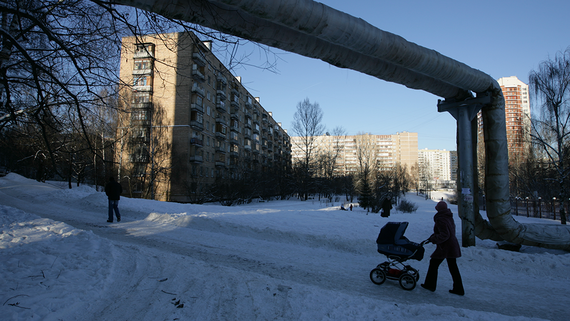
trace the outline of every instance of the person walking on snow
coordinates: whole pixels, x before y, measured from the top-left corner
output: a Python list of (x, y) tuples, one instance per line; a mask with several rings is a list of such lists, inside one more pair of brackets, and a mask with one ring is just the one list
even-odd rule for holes
[(429, 267), (426, 276), (424, 284), (421, 284), (422, 287), (433, 292), (436, 289), (439, 265), (446, 259), (448, 267), (453, 280), (453, 288), (448, 292), (459, 295), (464, 295), (464, 289), (461, 276), (457, 264), (456, 259), (461, 256), (460, 246), (455, 235), (456, 231), (456, 227), (454, 221), (452, 212), (444, 201), (439, 201), (435, 208), (437, 212), (434, 216), (434, 233), (430, 236), (428, 240), (436, 245), (436, 249), (431, 256)]
[(392, 208), (391, 197), (389, 196), (387, 196), (384, 200), (382, 204), (382, 209), (381, 216), (384, 217), (389, 217), (390, 215), (390, 211)]
[(113, 210), (114, 210), (118, 223), (121, 219), (120, 213), (118, 207), (120, 196), (122, 193), (122, 187), (119, 183), (115, 181), (114, 177), (110, 177), (109, 181), (105, 187), (105, 192), (108, 197), (109, 203), (108, 218), (107, 222), (113, 223)]

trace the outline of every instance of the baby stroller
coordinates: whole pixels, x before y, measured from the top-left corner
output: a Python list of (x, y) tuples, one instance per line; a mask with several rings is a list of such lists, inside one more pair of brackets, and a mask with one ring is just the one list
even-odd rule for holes
[(403, 289), (411, 291), (415, 288), (420, 276), (417, 270), (406, 264), (403, 263), (410, 259), (421, 261), (425, 251), (423, 247), (428, 241), (426, 240), (419, 244), (410, 241), (403, 235), (408, 226), (409, 222), (389, 222), (381, 229), (376, 242), (378, 246), (378, 252), (387, 256), (388, 260), (380, 264), (370, 272), (370, 278), (372, 282), (379, 285), (385, 282), (386, 279), (399, 280), (400, 285)]

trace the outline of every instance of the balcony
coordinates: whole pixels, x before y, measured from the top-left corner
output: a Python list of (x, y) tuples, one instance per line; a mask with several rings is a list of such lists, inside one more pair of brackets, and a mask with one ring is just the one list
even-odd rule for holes
[(151, 92), (152, 90), (152, 86), (148, 85), (135, 85), (132, 87), (133, 91), (140, 92)]
[(227, 112), (226, 106), (224, 102), (222, 101), (217, 101), (216, 103), (216, 107), (218, 111), (223, 113)]
[(149, 155), (139, 154), (130, 154), (129, 157), (129, 161), (132, 163), (148, 163), (150, 159)]
[(195, 103), (192, 103), (190, 107), (191, 107), (191, 110), (197, 111), (203, 113), (204, 111), (204, 109), (202, 105), (199, 105)]
[(226, 134), (221, 132), (216, 132), (215, 134), (216, 138), (221, 139), (226, 139)]
[(218, 72), (216, 79), (217, 81), (226, 85), (227, 85), (228, 82), (226, 78), (223, 74), (219, 73)]
[(226, 166), (225, 162), (221, 161), (216, 161), (215, 164), (216, 167), (226, 167)]
[(147, 49), (142, 48), (135, 50), (133, 57), (133, 58), (137, 59), (138, 58), (150, 58), (154, 57), (154, 48), (150, 47), (146, 48)]
[(146, 119), (135, 119), (131, 118), (130, 124), (134, 127), (150, 127), (151, 125), (151, 121)]
[(149, 143), (150, 143), (150, 137), (146, 136), (132, 136), (134, 137), (130, 137), (128, 141), (130, 145), (135, 146), (145, 145)]
[(218, 99), (225, 100), (227, 99), (227, 95), (225, 91), (226, 90), (218, 89), (217, 89), (216, 93), (218, 97)]
[(189, 158), (189, 162), (198, 163), (202, 163), (203, 161), (203, 156), (200, 156), (196, 155), (194, 156), (190, 156)]
[(151, 75), (153, 73), (153, 69), (151, 68), (147, 68), (145, 69), (133, 69), (132, 75)]
[(201, 97), (205, 97), (205, 89), (197, 84), (198, 83), (194, 83), (192, 87), (192, 92), (201, 96)]
[(200, 81), (204, 81), (205, 80), (205, 76), (204, 75), (201, 71), (197, 69), (193, 69), (192, 72), (192, 77), (196, 80)]
[(204, 56), (199, 52), (194, 52), (192, 55), (192, 59), (193, 59), (195, 63), (201, 66), (205, 66), (207, 62)]
[(145, 102), (141, 103), (132, 103), (131, 106), (132, 109), (151, 109), (152, 107), (152, 103), (150, 102)]
[(227, 120), (226, 122), (225, 118), (221, 117), (216, 117), (215, 121), (216, 121), (217, 124), (220, 124), (226, 127), (227, 127)]
[(190, 139), (190, 144), (198, 147), (202, 147), (203, 145), (203, 143), (201, 139), (195, 137)]
[(203, 123), (196, 121), (190, 121), (190, 126), (194, 129), (198, 131), (203, 131), (204, 127)]

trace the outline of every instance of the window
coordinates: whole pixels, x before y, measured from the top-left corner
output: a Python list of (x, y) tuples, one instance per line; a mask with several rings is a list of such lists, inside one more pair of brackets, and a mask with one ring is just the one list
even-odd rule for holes
[(148, 76), (138, 76), (134, 78), (133, 82), (133, 86), (150, 86), (150, 77)]
[(152, 63), (150, 59), (146, 58), (147, 59), (135, 59), (134, 62), (134, 70), (146, 70), (151, 69)]
[(133, 95), (132, 99), (132, 103), (138, 104), (139, 103), (145, 103), (150, 102), (150, 93), (146, 92), (134, 92)]
[(210, 116), (211, 114), (211, 110), (210, 106), (207, 106), (207, 115)]

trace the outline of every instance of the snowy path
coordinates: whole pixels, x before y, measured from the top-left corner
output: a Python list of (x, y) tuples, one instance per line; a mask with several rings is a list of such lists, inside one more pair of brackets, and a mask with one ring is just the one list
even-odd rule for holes
[[(489, 312), (514, 316), (523, 316), (565, 321), (570, 303), (567, 277), (561, 283), (555, 272), (537, 276), (532, 268), (504, 272), (499, 278), (486, 276), (487, 273), (497, 273), (483, 255), (479, 257), (477, 248), (464, 249), (464, 258), (459, 262), (467, 292), (465, 297), (453, 296), (446, 292), (450, 286), (445, 264), (439, 270), (446, 280), (441, 280), (437, 292), (429, 293), (419, 287), (413, 291), (403, 291), (396, 281), (389, 280), (381, 286), (373, 285), (368, 278), (369, 271), (385, 258), (371, 251), (354, 251), (350, 247), (342, 248), (310, 246), (301, 239), (297, 241), (275, 241), (260, 234), (215, 224), (200, 224), (199, 228), (181, 227), (159, 222), (152, 224), (140, 219), (147, 217), (149, 213), (122, 209), (123, 222), (113, 224), (106, 223), (106, 206), (94, 207), (87, 203), (72, 204), (54, 198), (47, 207), (44, 203), (35, 204), (29, 198), (38, 194), (38, 188), (51, 192), (44, 186), (5, 186), (0, 189), (0, 203), (37, 215), (66, 223), (76, 228), (91, 231), (101, 237), (112, 241), (113, 268), (103, 297), (92, 303), (81, 319), (89, 320), (124, 319), (150, 320), (162, 309), (175, 307), (174, 303), (180, 299), (185, 309), (179, 309), (180, 315), (192, 315), (196, 320), (209, 319), (213, 313), (222, 319), (256, 319), (261, 310), (271, 307), (275, 311), (265, 311), (262, 315), (274, 315), (276, 319), (297, 319), (308, 316), (290, 305), (296, 301), (291, 289), (303, 292), (303, 288), (319, 288), (341, 307), (343, 297), (362, 297), (364, 306), (375, 300), (382, 301), (384, 305), (416, 311), (419, 320), (425, 306), (454, 307), (460, 317), (467, 310)], [(414, 261), (410, 264), (421, 271), (420, 284), (427, 269), (428, 257), (433, 248), (428, 245), (426, 258), (420, 262)], [(555, 303), (548, 297), (532, 295), (547, 292), (560, 294)], [(528, 300), (500, 300), (506, 297), (519, 297), (522, 292)], [(316, 312), (321, 298), (313, 298)], [(561, 274), (567, 274), (558, 266), (544, 269), (557, 268)]]

